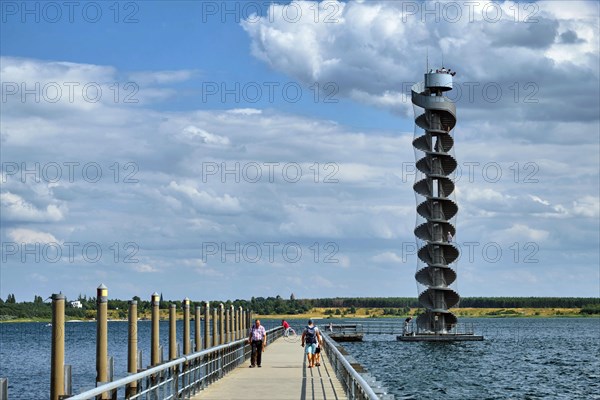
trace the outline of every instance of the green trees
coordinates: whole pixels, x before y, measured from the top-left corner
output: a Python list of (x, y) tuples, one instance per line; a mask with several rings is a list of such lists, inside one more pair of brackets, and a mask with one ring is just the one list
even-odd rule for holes
[[(231, 301), (211, 300), (211, 308), (223, 302), (227, 309), (232, 305), (236, 308), (240, 306), (247, 310), (253, 310), (256, 314), (268, 315), (283, 314), (294, 315), (308, 312), (313, 308), (326, 308), (325, 315), (335, 315), (356, 314), (357, 308), (375, 309), (382, 308), (384, 315), (407, 315), (411, 308), (419, 308), (417, 298), (332, 298), (310, 299), (285, 299), (280, 296), (273, 297), (252, 297), (250, 301), (239, 299)], [(600, 315), (600, 303), (597, 298), (512, 297), (468, 297), (461, 299), (460, 307), (509, 309), (510, 308), (581, 308), (581, 315)], [(5, 301), (0, 300), (0, 320), (6, 320), (18, 318), (51, 319), (51, 302), (45, 302), (42, 296), (35, 295), (32, 302), (17, 303), (14, 294), (9, 294)], [(93, 318), (96, 310), (96, 298), (79, 295), (78, 299), (82, 305), (81, 309), (67, 306), (65, 311), (67, 316), (74, 318)], [(108, 310), (118, 310), (119, 317), (125, 318), (128, 307), (128, 300), (109, 299), (108, 304)], [(141, 313), (149, 311), (151, 307), (150, 301), (137, 296), (133, 298), (138, 301), (138, 311)], [(163, 300), (163, 308), (168, 307), (170, 303), (176, 304), (177, 309), (181, 311), (181, 300), (171, 301)], [(193, 309), (202, 302), (196, 301), (191, 305)]]
[[(594, 298), (552, 297), (463, 297), (460, 302), (460, 307), (487, 308), (580, 308), (588, 304), (597, 304), (598, 300)], [(311, 307), (330, 308), (352, 307), (371, 308), (402, 308), (407, 313), (409, 308), (421, 307), (416, 298), (393, 297), (383, 298), (373, 298), (365, 297), (363, 298), (322, 298), (302, 300), (303, 302)]]
[(596, 303), (594, 304), (588, 304), (582, 307), (580, 311), (581, 314), (585, 314), (590, 315), (600, 314), (600, 304)]
[[(251, 302), (244, 302), (247, 304), (239, 304), (246, 309), (252, 309), (255, 313), (264, 315), (283, 314), (300, 314), (309, 311), (312, 307), (306, 304), (306, 300), (286, 300), (279, 296), (274, 297), (252, 297)], [(234, 305), (239, 305), (235, 303), (240, 300), (235, 300)]]

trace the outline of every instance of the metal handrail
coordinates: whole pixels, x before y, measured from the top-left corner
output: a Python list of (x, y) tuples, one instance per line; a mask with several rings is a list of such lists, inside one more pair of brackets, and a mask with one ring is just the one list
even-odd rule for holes
[[(140, 372), (128, 376), (102, 385), (71, 397), (68, 400), (85, 400), (92, 399), (99, 395), (123, 388), (127, 385), (165, 372), (169, 372), (172, 368), (182, 364), (188, 364), (193, 361), (200, 359), (204, 357), (219, 353), (232, 347), (241, 346), (244, 348), (247, 342), (247, 338), (246, 338), (200, 351), (192, 354), (186, 355)], [(283, 327), (276, 327), (267, 331), (267, 342), (270, 343), (281, 336), (283, 332)], [(276, 333), (275, 337), (269, 334)], [(248, 355), (244, 354), (244, 359)], [(225, 375), (221, 373), (219, 376)]]
[(402, 332), (402, 324), (396, 321), (392, 322), (355, 322), (349, 321), (342, 324), (335, 324), (330, 327), (334, 330), (330, 330), (326, 325), (327, 332), (340, 333), (344, 334), (346, 333), (369, 334), (397, 334)]
[[(447, 332), (445, 332), (445, 335), (474, 335), (475, 333), (474, 327), (474, 323), (470, 322), (462, 322), (451, 325), (453, 326)], [(431, 332), (425, 330), (421, 330), (417, 324), (411, 322), (408, 327), (408, 333), (411, 334), (414, 332), (418, 334), (427, 334)]]
[[(323, 334), (322, 337), (325, 344), (324, 349), (331, 361), (333, 368), (345, 387), (346, 394), (349, 400), (360, 399), (379, 400), (379, 397), (373, 390), (361, 375), (357, 372), (336, 347), (334, 342), (327, 334)], [(344, 371), (350, 379), (350, 382), (346, 382), (340, 370), (340, 365), (343, 367)]]

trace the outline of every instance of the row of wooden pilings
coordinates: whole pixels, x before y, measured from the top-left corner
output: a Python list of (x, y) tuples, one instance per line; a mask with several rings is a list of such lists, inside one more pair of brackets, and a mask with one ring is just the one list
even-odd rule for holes
[[(232, 305), (226, 309), (222, 303), (216, 308), (211, 309), (208, 301), (203, 302), (204, 314), (200, 305), (195, 306), (195, 339), (193, 345), (191, 339), (190, 321), (191, 319), (190, 300), (186, 298), (182, 301), (183, 315), (183, 355), (192, 354), (192, 348), (197, 351), (244, 338), (250, 327), (252, 319), (252, 312), (244, 310), (241, 306), (236, 308)], [(60, 400), (70, 395), (65, 387), (65, 296), (61, 294), (52, 294), (52, 337), (51, 360), (51, 400)], [(97, 312), (96, 323), (97, 327), (96, 344), (96, 385), (109, 382), (108, 347), (108, 288), (101, 284), (97, 289)], [(128, 311), (128, 349), (127, 373), (139, 373), (137, 327), (137, 300), (130, 300)], [(159, 327), (160, 317), (159, 313), (160, 297), (156, 292), (151, 295), (151, 346), (150, 367), (161, 364), (162, 353), (159, 342)], [(169, 311), (169, 360), (177, 359), (176, 322), (176, 304), (170, 304)], [(127, 388), (127, 396), (137, 393), (137, 383), (132, 383)], [(204, 324), (204, 336), (201, 335), (201, 319)], [(104, 398), (109, 399), (108, 393)]]

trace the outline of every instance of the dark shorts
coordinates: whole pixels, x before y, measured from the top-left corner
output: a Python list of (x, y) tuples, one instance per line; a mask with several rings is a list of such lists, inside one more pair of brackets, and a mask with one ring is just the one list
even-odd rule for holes
[(315, 353), (315, 354), (319, 354), (321, 351), (320, 346), (316, 348)]

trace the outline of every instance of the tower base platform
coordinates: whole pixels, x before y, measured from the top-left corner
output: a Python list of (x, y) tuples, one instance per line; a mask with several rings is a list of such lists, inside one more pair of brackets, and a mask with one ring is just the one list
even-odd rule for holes
[(484, 337), (480, 335), (464, 334), (442, 334), (438, 335), (432, 334), (416, 334), (414, 335), (401, 335), (397, 336), (397, 341), (416, 342), (420, 342), (424, 341), (431, 342), (443, 342), (466, 341), (483, 341)]

